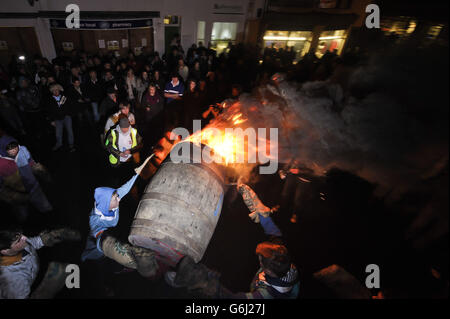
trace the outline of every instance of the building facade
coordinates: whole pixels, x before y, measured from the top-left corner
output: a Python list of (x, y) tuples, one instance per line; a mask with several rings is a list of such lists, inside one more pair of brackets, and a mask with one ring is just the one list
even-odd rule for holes
[[(247, 19), (256, 16), (258, 9), (261, 16), (263, 1), (259, 1), (259, 7), (255, 4), (258, 0), (192, 0), (188, 1), (172, 0), (76, 0), (4, 0), (0, 9), (0, 60), (2, 64), (14, 54), (23, 54), (27, 55), (40, 54), (49, 59), (53, 59), (59, 51), (76, 49), (88, 52), (96, 52), (104, 50), (113, 50), (122, 55), (131, 50), (137, 53), (145, 47), (157, 51), (162, 55), (169, 46), (177, 34), (185, 51), (193, 43), (203, 42), (205, 46), (209, 43), (219, 51), (227, 46), (228, 42), (244, 41)], [(80, 29), (68, 29), (65, 24), (67, 4), (77, 4), (80, 10)]]
[(296, 54), (297, 59), (308, 53), (312, 53), (319, 57), (323, 56), (328, 51), (341, 54), (345, 47), (346, 41), (353, 27), (361, 27), (364, 23), (366, 16), (365, 7), (373, 1), (366, 0), (267, 0), (265, 6), (264, 15), (261, 21), (260, 34), (260, 40), (264, 47), (284, 48), (292, 47)]

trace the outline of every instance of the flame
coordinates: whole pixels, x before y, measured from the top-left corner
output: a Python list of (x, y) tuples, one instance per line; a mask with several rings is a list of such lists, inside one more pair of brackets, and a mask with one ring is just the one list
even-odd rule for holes
[(208, 146), (213, 149), (214, 153), (220, 156), (224, 161), (226, 165), (235, 162), (236, 156), (239, 152), (238, 143), (237, 139), (235, 135), (216, 128), (209, 127), (204, 129), (199, 132), (195, 133), (187, 138), (187, 140), (197, 145), (203, 144)]
[[(226, 127), (233, 128), (238, 127), (238, 125), (247, 121), (247, 119), (241, 111), (240, 113), (240, 106), (238, 102), (227, 108), (228, 109), (234, 108), (229, 113), (225, 112), (221, 114), (220, 118), (218, 118), (205, 128), (200, 131), (193, 134), (186, 139), (186, 140), (198, 145), (203, 144), (208, 146), (213, 150), (215, 154), (220, 156), (225, 164), (235, 163), (237, 158), (241, 158), (245, 159), (246, 153), (247, 145), (240, 145), (241, 141), (234, 133), (225, 130)], [(225, 102), (223, 102), (221, 107), (225, 107)]]
[[(252, 125), (242, 126), (250, 122), (247, 114), (241, 111), (241, 106), (240, 102), (235, 102), (227, 105), (224, 101), (220, 104), (224, 111), (206, 127), (200, 131), (196, 132), (187, 138), (186, 140), (198, 146), (205, 145), (212, 149), (215, 155), (220, 157), (225, 165), (241, 163), (241, 160), (248, 161), (250, 154), (258, 154), (257, 144), (263, 146), (270, 150), (270, 142), (264, 137), (258, 135), (256, 141), (251, 141), (247, 138), (241, 136), (237, 136), (233, 130), (227, 130), (226, 128), (233, 129), (239, 127), (244, 130)], [(253, 105), (253, 111), (257, 108)]]

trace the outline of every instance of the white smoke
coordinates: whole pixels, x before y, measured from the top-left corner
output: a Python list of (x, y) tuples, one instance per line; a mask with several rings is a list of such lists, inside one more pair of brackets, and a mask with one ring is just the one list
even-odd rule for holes
[(279, 143), (280, 161), (287, 162), (291, 159), (297, 159), (302, 165), (311, 169), (319, 176), (334, 167), (351, 172), (377, 185), (379, 196), (388, 193), (394, 197), (412, 187), (441, 170), (448, 162), (448, 98), (443, 88), (448, 77), (435, 77), (433, 71), (429, 69), (435, 61), (429, 59), (424, 62), (419, 55), (416, 60), (411, 60), (410, 54), (405, 57), (402, 50), (371, 56), (366, 64), (353, 69), (348, 80), (349, 88), (345, 93), (340, 84), (332, 81), (307, 82), (301, 85), (282, 80), (282, 76), (277, 75), (277, 85), (269, 85), (260, 88), (251, 95), (241, 95), (239, 109), (250, 119), (246, 126), (257, 127), (279, 127)]

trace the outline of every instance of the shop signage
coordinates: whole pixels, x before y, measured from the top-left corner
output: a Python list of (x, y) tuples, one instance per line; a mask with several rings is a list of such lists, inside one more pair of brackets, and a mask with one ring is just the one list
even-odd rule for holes
[(243, 6), (241, 5), (224, 4), (220, 3), (214, 3), (213, 6), (213, 14), (243, 14), (244, 10)]
[(62, 47), (64, 51), (68, 51), (69, 52), (73, 50), (74, 48), (73, 42), (62, 42)]
[(110, 50), (119, 50), (119, 41), (113, 40), (111, 41), (107, 41), (107, 49)]
[[(116, 29), (128, 29), (133, 28), (152, 27), (153, 23), (152, 19), (134, 19), (132, 20), (80, 20), (80, 29), (97, 29), (101, 30)], [(50, 24), (51, 28), (60, 29), (66, 29), (66, 21), (63, 19), (50, 19)]]

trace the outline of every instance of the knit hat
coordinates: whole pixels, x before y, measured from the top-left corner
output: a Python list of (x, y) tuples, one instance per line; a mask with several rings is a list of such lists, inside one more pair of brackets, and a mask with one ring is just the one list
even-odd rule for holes
[(130, 123), (128, 117), (127, 117), (123, 116), (125, 117), (120, 117), (119, 122), (119, 127), (122, 128), (126, 128), (130, 127)]

